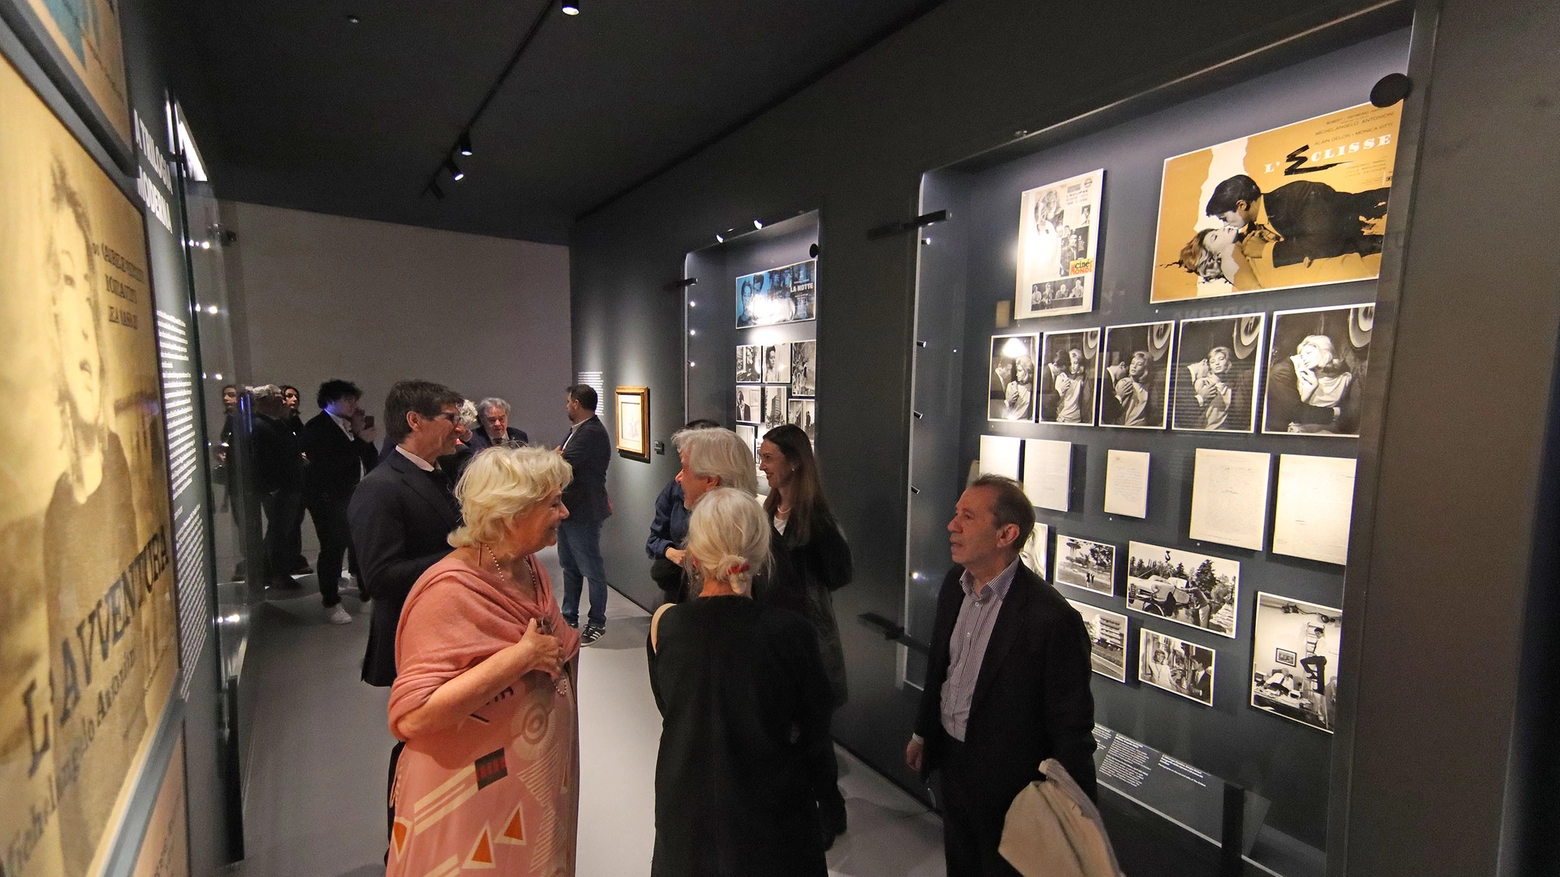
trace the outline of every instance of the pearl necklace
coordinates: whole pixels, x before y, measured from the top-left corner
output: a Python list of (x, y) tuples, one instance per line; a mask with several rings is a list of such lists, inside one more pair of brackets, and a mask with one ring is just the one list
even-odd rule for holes
[[(488, 544), (482, 543), (482, 549), (492, 561), (496, 573), (506, 584), (514, 584), (501, 567), (495, 553)], [(532, 589), (532, 600), (539, 598), (539, 583), (534, 569), (530, 563), (525, 563)], [(565, 686), (566, 674), (552, 680), (554, 691), (560, 695), (568, 695)], [(552, 628), (550, 619), (541, 617), (538, 621), (538, 628), (544, 635), (552, 635)]]

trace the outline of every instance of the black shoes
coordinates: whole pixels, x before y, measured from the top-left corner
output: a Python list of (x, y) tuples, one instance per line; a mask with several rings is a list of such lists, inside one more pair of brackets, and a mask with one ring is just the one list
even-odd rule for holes
[(605, 628), (601, 626), (587, 624), (580, 637), (581, 646), (587, 646), (591, 645), (602, 638), (605, 633)]
[(824, 850), (829, 851), (838, 836), (846, 832), (847, 828), (847, 816), (843, 796), (831, 800), (819, 801), (819, 808), (820, 824)]

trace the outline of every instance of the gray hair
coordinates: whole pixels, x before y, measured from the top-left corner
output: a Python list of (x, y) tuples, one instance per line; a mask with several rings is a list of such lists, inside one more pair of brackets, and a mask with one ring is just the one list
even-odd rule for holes
[(484, 416), (492, 409), (498, 409), (507, 417), (512, 411), (510, 403), (499, 397), (488, 397), (481, 400), (477, 405), (477, 410), (480, 415)]
[(673, 435), (672, 440), (680, 454), (686, 454), (689, 469), (695, 474), (707, 478), (717, 478), (721, 487), (735, 488), (751, 496), (757, 495), (757, 478), (755, 461), (751, 447), (734, 432), (723, 428), (683, 429)]
[(560, 490), (572, 480), (572, 468), (558, 453), (544, 448), (495, 446), (478, 453), (467, 467), (454, 492), (460, 503), (464, 524), (449, 535), (447, 542), (456, 548), (495, 543), (502, 539), (506, 524), (546, 499), (554, 490)]
[(272, 384), (266, 384), (251, 387), (250, 390), (251, 397), (253, 402), (259, 403), (268, 401), (272, 399), (281, 400), (283, 394), (281, 389), (278, 385)]
[(753, 495), (722, 486), (702, 496), (690, 515), (687, 548), (688, 561), (697, 571), (696, 581), (715, 580), (730, 586), (737, 594), (748, 594), (754, 576), (766, 570), (770, 561), (770, 525), (766, 514)]

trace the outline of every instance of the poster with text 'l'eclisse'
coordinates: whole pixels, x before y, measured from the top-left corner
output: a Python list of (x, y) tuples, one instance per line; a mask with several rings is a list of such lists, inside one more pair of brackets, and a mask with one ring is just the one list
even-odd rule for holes
[(7, 799), (0, 811), (0, 862), (7, 877), (97, 874), (168, 697), (177, 666), (166, 449), (144, 222), (140, 212), (7, 62), (0, 65), (0, 318), (0, 391), (10, 410), (0, 424), (0, 783)]
[(1366, 104), (1240, 138), (1165, 160), (1151, 292), (1154, 303), (1377, 278), (1402, 106), (1379, 108)]

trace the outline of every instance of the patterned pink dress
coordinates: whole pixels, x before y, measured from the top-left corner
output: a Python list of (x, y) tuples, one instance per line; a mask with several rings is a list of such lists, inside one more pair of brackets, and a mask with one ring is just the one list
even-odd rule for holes
[[(391, 793), (395, 814), (386, 877), (445, 877), (474, 870), (494, 870), (497, 874), (563, 877), (574, 874), (578, 800), (577, 706), (571, 673), (556, 682), (541, 672), (532, 672), (454, 726), (406, 742)], [(402, 610), (396, 641), (398, 676), (391, 690), (389, 716), (392, 732), (398, 719), (422, 705), (444, 683), (521, 638), (531, 617), (550, 623), (572, 665), (579, 648), (579, 634), (564, 623), (545, 570), (531, 557), (538, 584), (536, 602), (529, 602), (497, 574), (448, 557), (432, 567), (417, 581)]]

